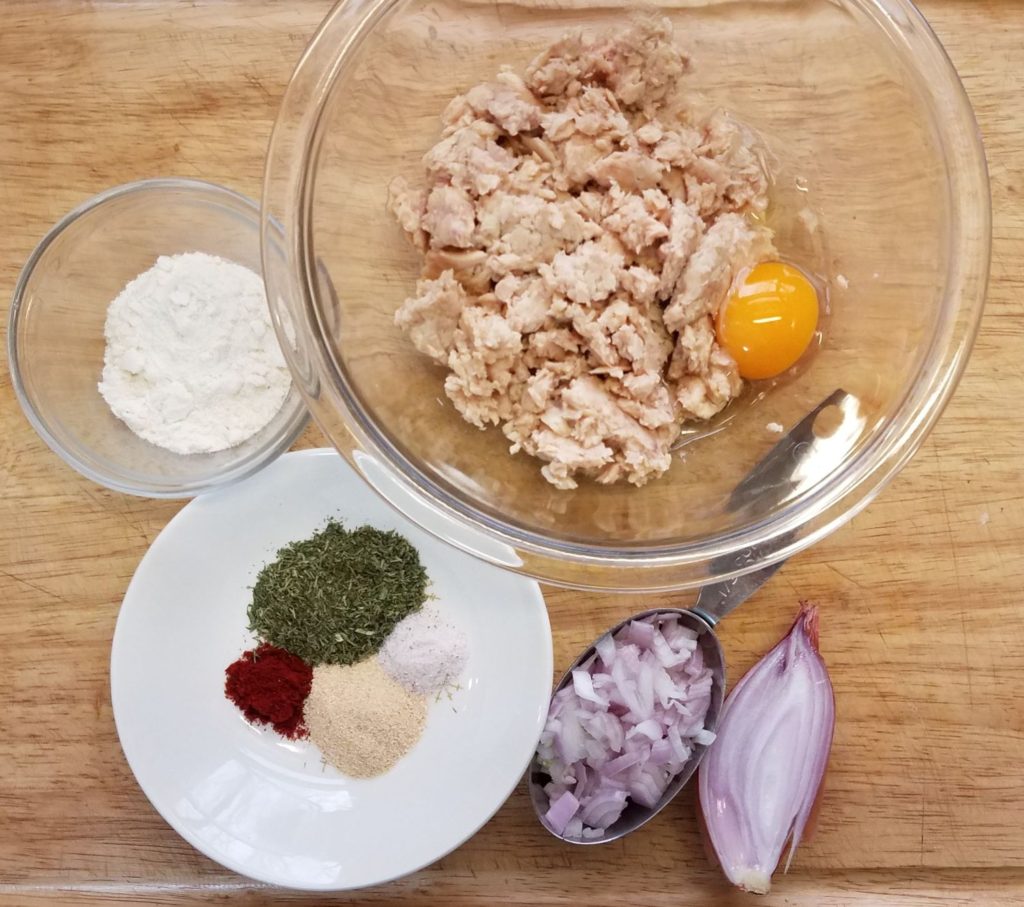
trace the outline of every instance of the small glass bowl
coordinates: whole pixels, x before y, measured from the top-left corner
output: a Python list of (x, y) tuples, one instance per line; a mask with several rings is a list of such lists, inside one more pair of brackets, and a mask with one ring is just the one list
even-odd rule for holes
[(253, 474), (289, 448), (308, 422), (308, 411), (294, 386), (272, 421), (243, 444), (210, 454), (179, 455), (142, 440), (114, 415), (98, 391), (104, 356), (104, 326), (108, 305), (128, 282), (153, 265), (159, 256), (198, 251), (225, 258), (261, 273), (259, 208), (252, 201), (228, 189), (201, 181), (181, 179), (152, 179), (119, 186), (102, 193), (66, 215), (40, 242), (21, 271), (12, 301), (8, 335), (8, 355), (14, 390), (28, 419), (50, 448), (85, 477), (116, 491), (157, 498), (188, 497)]

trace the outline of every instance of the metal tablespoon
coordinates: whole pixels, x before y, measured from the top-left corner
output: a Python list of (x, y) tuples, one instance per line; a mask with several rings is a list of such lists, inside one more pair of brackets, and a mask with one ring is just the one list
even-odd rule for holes
[[(715, 732), (725, 693), (725, 661), (721, 645), (714, 631), (716, 624), (759, 589), (785, 562), (785, 555), (776, 562), (751, 572), (702, 587), (691, 609), (658, 608), (635, 614), (613, 627), (583, 651), (567, 670), (555, 688), (554, 693), (572, 683), (572, 672), (595, 654), (598, 641), (609, 634), (614, 635), (632, 621), (677, 619), (681, 624), (697, 633), (704, 661), (712, 673), (711, 699), (705, 721), (705, 729)], [(780, 503), (805, 487), (808, 476), (819, 477), (833, 466), (836, 454), (835, 434), (823, 439), (814, 432), (815, 419), (827, 408), (838, 407), (847, 421), (860, 419), (858, 399), (838, 389), (806, 416), (765, 456), (735, 490), (730, 500), (730, 509), (739, 510), (767, 494), (774, 494)], [(600, 836), (591, 838), (568, 837), (555, 831), (545, 819), (550, 803), (543, 789), (549, 777), (535, 759), (528, 772), (528, 788), (531, 801), (540, 822), (550, 833), (568, 843), (589, 845), (611, 842), (639, 828), (660, 812), (685, 786), (699, 766), (708, 746), (694, 744), (689, 760), (668, 786), (656, 805), (650, 808), (630, 801), (618, 820)], [(747, 550), (714, 562), (713, 570), (720, 574), (740, 569), (750, 560), (783, 551), (795, 535), (791, 532), (782, 535), (771, 543), (770, 549)]]

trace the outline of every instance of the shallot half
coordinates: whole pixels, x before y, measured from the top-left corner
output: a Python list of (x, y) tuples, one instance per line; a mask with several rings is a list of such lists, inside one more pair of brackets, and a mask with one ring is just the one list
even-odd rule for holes
[(820, 791), (830, 753), (835, 721), (834, 695), (826, 667), (818, 651), (818, 610), (804, 603), (790, 632), (742, 678), (726, 700), (714, 745), (710, 747), (699, 771), (699, 795), (707, 835), (727, 878), (742, 889), (755, 893), (767, 893), (787, 840), (790, 844), (786, 870), (805, 830)]

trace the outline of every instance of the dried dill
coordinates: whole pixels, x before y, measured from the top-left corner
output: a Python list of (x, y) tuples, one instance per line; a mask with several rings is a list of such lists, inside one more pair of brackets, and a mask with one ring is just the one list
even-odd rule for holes
[(264, 567), (258, 575), (248, 613), (249, 627), (257, 636), (298, 656), (309, 664), (352, 664), (376, 652), (399, 621), (420, 608), (426, 597), (427, 576), (416, 549), (400, 533), (363, 526), (350, 531), (333, 519), (311, 538), (293, 543), (280, 550), (275, 561)]

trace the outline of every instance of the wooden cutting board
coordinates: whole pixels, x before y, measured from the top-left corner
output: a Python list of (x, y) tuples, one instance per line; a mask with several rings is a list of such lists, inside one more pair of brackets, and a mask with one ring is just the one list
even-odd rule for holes
[[(926, 0), (926, 11), (967, 83), (985, 137), (992, 171), (995, 233), (991, 295), (972, 363), (944, 419), (912, 464), (862, 517), (792, 562), (722, 629), (735, 677), (789, 625), (798, 598), (824, 604), (822, 644), (837, 690), (839, 725), (820, 827), (764, 905), (1007, 905), (1024, 903), (1024, 506), (1020, 483), (1024, 429), (1024, 269), (1022, 42), (1023, 2)], [(161, 820), (136, 785), (117, 744), (108, 691), (108, 651), (119, 602), (141, 555), (181, 504), (134, 499), (105, 491), (70, 472), (39, 440), (20, 413), (6, 371), (0, 382), (0, 905), (318, 901), (266, 891), (199, 856)], [(9, 300), (19, 268), (40, 235), (67, 210), (108, 185), (155, 175), (198, 176), (258, 197), (263, 157), (277, 103), (298, 53), (330, 4), (322, 0), (71, 4), (8, 0), (0, 11), (0, 190), (6, 224), (0, 232), (0, 299)], [(440, 905), (481, 903), (698, 905), (743, 903), (703, 861), (692, 804), (684, 797), (642, 833), (598, 850), (561, 847), (539, 827), (521, 790), (475, 838), (440, 863), (407, 879), (348, 899)], [(638, 598), (548, 590), (558, 671), (603, 628), (642, 606), (678, 601), (672, 595)], [(311, 428), (301, 445), (325, 443)]]

